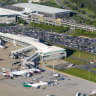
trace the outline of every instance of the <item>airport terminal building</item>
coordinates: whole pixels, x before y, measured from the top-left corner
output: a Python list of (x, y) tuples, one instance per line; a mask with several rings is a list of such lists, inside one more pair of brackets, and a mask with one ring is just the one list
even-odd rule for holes
[(34, 54), (30, 55), (32, 56), (27, 57), (26, 56), (23, 60), (23, 65), (30, 63), (33, 64), (37, 58), (41, 58), (39, 59), (43, 61), (48, 61), (57, 59), (61, 59), (66, 57), (66, 49), (55, 46), (49, 46), (44, 44), (38, 41), (40, 40), (33, 38), (22, 35), (16, 35), (8, 33), (0, 33), (0, 38), (5, 41), (13, 43), (15, 45), (20, 45), (24, 47), (21, 49), (15, 50), (14, 52), (14, 49), (11, 53), (11, 56), (15, 56), (22, 53), (32, 50), (34, 51)]

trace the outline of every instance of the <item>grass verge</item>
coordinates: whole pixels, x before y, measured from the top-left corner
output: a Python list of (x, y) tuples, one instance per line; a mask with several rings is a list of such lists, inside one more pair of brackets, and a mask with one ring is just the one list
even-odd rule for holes
[(96, 82), (96, 74), (93, 73), (88, 71), (77, 68), (70, 68), (72, 69), (62, 70), (58, 70), (58, 71), (66, 73), (71, 75), (85, 79), (93, 82)]
[[(78, 65), (82, 64), (85, 64), (90, 62), (91, 61), (92, 62), (96, 60), (96, 55), (86, 52), (74, 49), (64, 46), (60, 45), (54, 44), (56, 46), (61, 47), (66, 49), (67, 53), (67, 58), (63, 59), (66, 61), (74, 64), (80, 64)], [(72, 58), (73, 57), (75, 58)], [(76, 58), (77, 58), (77, 59), (76, 60)]]
[(96, 71), (96, 68), (92, 68), (91, 70)]

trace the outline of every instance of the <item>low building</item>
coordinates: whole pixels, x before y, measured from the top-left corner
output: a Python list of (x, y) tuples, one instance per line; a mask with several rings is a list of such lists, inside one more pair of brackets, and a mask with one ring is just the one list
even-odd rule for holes
[[(24, 58), (23, 62), (27, 63), (28, 62), (34, 62), (34, 59), (36, 62), (36, 58), (41, 57), (39, 58), (43, 61), (47, 61), (52, 60), (65, 58), (66, 56), (66, 49), (55, 46), (49, 46), (44, 44), (38, 41), (40, 40), (33, 38), (21, 35), (16, 35), (8, 33), (0, 33), (0, 37), (2, 40), (6, 40), (4, 41), (10, 42), (14, 44), (15, 42), (15, 46), (17, 44), (23, 46), (24, 47), (26, 47), (20, 50), (15, 51), (16, 54), (16, 52), (20, 53), (18, 52), (23, 52), (24, 49), (26, 52), (27, 48), (26, 50), (27, 47), (25, 46), (30, 46), (28, 48), (34, 49), (35, 54), (32, 54), (32, 56), (25, 58)], [(30, 47), (31, 46), (33, 47)]]
[(0, 9), (0, 23), (15, 23), (17, 19), (17, 17), (19, 14), (19, 12), (7, 9), (1, 8)]

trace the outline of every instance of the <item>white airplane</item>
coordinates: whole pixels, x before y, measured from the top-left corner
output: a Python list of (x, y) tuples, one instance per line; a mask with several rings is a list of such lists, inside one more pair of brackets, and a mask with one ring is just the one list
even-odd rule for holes
[(41, 70), (36, 68), (35, 68), (30, 69), (34, 71), (34, 73), (41, 73)]
[(91, 92), (90, 90), (90, 95), (95, 95), (96, 94), (96, 90), (92, 90)]
[(7, 76), (10, 77), (10, 73), (5, 72), (7, 73), (0, 72), (0, 75), (6, 76), (7, 78)]
[(24, 77), (28, 76), (29, 77), (33, 75), (34, 71), (31, 69), (26, 69), (26, 70), (14, 71), (13, 71), (10, 73), (14, 75), (12, 76), (26, 76)]
[(21, 71), (15, 70), (11, 71), (10, 69), (10, 72), (8, 68), (8, 70), (4, 68), (2, 68), (2, 71), (4, 71), (0, 73), (1, 75), (6, 76), (7, 76), (7, 75), (11, 77), (14, 76), (22, 76), (27, 77), (25, 76), (30, 77), (35, 73), (40, 73), (41, 71), (41, 70), (34, 68), (30, 69), (20, 70)]
[(24, 87), (28, 87), (39, 88), (41, 86), (47, 86), (48, 84), (48, 82), (41, 81), (37, 83), (33, 83), (27, 82), (28, 83), (24, 82), (22, 83)]
[(5, 71), (0, 73), (0, 75), (12, 77), (15, 76), (23, 76), (27, 77), (25, 76), (31, 77), (33, 75), (34, 71), (31, 69), (25, 69), (27, 70), (23, 70), (17, 71), (19, 70), (13, 71), (15, 70), (11, 71)]

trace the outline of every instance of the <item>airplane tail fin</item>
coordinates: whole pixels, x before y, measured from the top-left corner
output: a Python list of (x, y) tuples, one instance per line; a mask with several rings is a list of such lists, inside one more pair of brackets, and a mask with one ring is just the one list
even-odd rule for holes
[(29, 85), (24, 82), (23, 82), (20, 84), (24, 87), (33, 87)]

